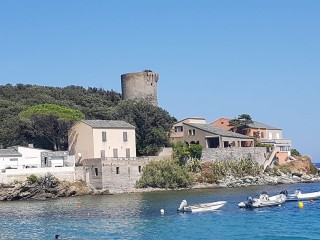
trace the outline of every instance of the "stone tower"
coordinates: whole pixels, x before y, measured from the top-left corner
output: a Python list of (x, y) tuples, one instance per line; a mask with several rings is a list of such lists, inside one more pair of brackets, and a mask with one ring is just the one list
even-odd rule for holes
[(129, 73), (121, 75), (122, 94), (122, 98), (125, 100), (130, 99), (140, 99), (148, 101), (154, 105), (157, 106), (158, 103), (157, 98), (157, 83), (159, 78), (159, 74), (156, 73), (148, 70), (146, 70), (146, 71), (134, 73)]

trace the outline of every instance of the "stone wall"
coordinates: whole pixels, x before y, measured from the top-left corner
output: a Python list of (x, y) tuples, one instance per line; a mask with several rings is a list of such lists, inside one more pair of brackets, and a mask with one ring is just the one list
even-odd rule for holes
[(266, 148), (262, 147), (258, 147), (252, 148), (251, 147), (245, 148), (241, 148), (233, 147), (231, 148), (211, 148), (203, 149), (202, 153), (202, 157), (201, 160), (204, 161), (210, 161), (227, 160), (231, 160), (238, 161), (242, 159), (247, 158), (251, 159), (255, 161), (260, 165), (264, 165), (262, 164), (266, 161), (267, 153)]
[(74, 176), (75, 180), (76, 181), (85, 181), (85, 174), (83, 166), (79, 166), (81, 167), (75, 167), (75, 175), (74, 173), (75, 177)]
[(121, 161), (102, 161), (102, 179), (103, 189), (108, 189), (112, 193), (127, 192), (132, 191), (135, 187), (136, 181), (140, 179), (142, 172), (143, 168), (147, 163), (151, 161), (150, 159), (147, 158), (139, 160)]
[(121, 75), (122, 96), (124, 100), (131, 99), (140, 99), (148, 101), (152, 104), (156, 106), (157, 106), (157, 84), (159, 77), (158, 73), (152, 72), (138, 72), (136, 73), (129, 73)]

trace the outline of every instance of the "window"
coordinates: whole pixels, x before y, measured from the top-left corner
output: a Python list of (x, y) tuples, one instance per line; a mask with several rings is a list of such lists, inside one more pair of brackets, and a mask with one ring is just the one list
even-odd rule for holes
[(116, 167), (116, 174), (119, 174), (120, 172), (120, 171), (119, 167)]
[(105, 150), (101, 150), (101, 159), (104, 160), (105, 160)]
[(175, 132), (183, 132), (183, 126), (175, 126), (174, 128)]
[(106, 132), (104, 130), (102, 133), (102, 141), (104, 142), (108, 141), (107, 140)]
[(126, 142), (128, 141), (127, 136), (127, 132), (123, 132), (123, 141)]
[(189, 137), (190, 136), (194, 136), (195, 134), (195, 129), (189, 129), (188, 132)]
[(98, 168), (95, 168), (95, 176), (98, 176)]
[(113, 149), (113, 156), (114, 158), (118, 158), (118, 149)]
[(130, 158), (130, 148), (127, 148), (126, 151), (126, 158)]

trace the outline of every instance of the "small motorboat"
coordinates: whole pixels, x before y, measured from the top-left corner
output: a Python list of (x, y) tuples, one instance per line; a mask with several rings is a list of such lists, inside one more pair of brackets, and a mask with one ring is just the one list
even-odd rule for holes
[(288, 194), (287, 197), (287, 201), (299, 201), (312, 200), (319, 199), (320, 197), (320, 191), (316, 192), (306, 193), (300, 193), (302, 192), (298, 189), (299, 190), (294, 190), (296, 191), (292, 194)]
[(220, 201), (208, 203), (204, 203), (195, 205), (188, 205), (186, 200), (183, 200), (177, 210), (177, 212), (190, 212), (195, 213), (200, 212), (213, 211), (218, 209), (225, 205), (228, 202), (224, 201)]
[(255, 198), (249, 197), (247, 201), (241, 202), (238, 205), (238, 207), (243, 208), (258, 208), (263, 207), (276, 206), (280, 205), (284, 202), (285, 202), (287, 198), (285, 194), (280, 194), (269, 197), (267, 193), (266, 192), (262, 192), (259, 197), (260, 198)]

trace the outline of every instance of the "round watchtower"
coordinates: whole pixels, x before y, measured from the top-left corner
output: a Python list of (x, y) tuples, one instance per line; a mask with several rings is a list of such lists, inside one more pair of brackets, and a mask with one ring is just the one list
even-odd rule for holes
[(159, 78), (159, 74), (156, 73), (148, 70), (146, 70), (146, 71), (134, 73), (129, 73), (121, 75), (122, 97), (124, 100), (131, 99), (138, 99), (145, 100), (151, 103), (156, 106), (157, 106), (158, 103), (157, 98), (157, 83)]

